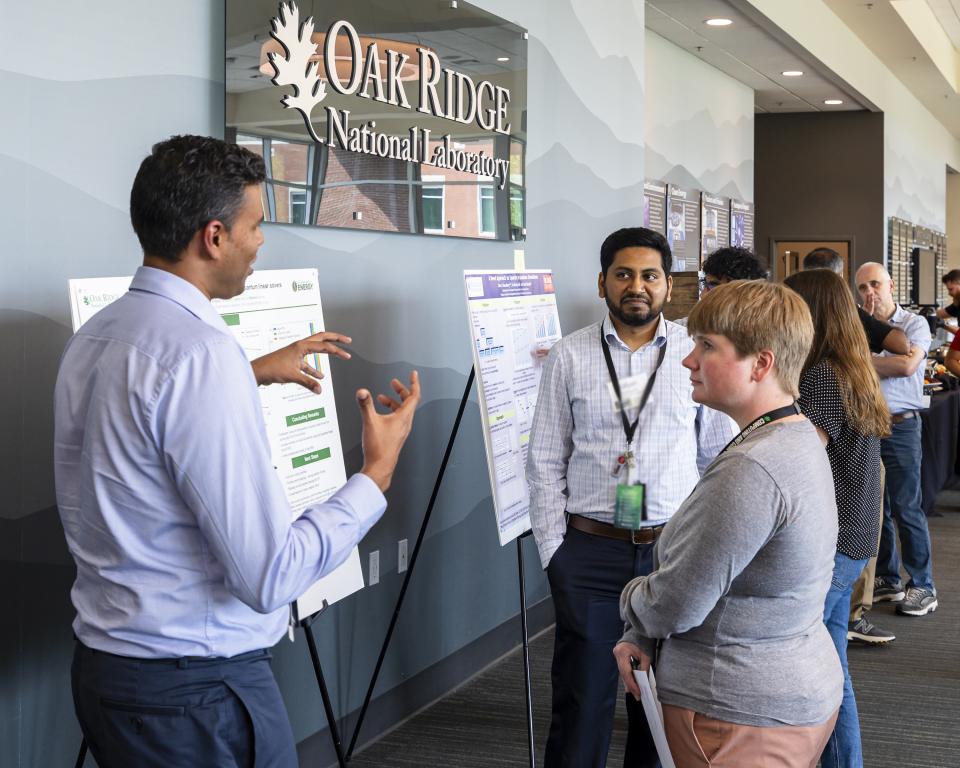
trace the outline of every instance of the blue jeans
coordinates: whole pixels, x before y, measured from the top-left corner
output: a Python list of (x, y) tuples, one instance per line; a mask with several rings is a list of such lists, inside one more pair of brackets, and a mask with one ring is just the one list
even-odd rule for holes
[(876, 575), (888, 582), (900, 582), (900, 558), (897, 552), (894, 519), (900, 536), (903, 565), (910, 577), (908, 585), (920, 588), (933, 589), (931, 541), (921, 501), (921, 423), (918, 417), (891, 426), (891, 436), (881, 441), (881, 455), (886, 471), (886, 480), (884, 492), (884, 515), (876, 571)]
[(821, 756), (821, 768), (862, 768), (863, 763), (858, 712), (847, 660), (847, 633), (851, 591), (868, 560), (855, 560), (837, 551), (831, 585), (825, 598), (824, 622), (834, 642), (844, 675), (843, 697), (834, 730)]

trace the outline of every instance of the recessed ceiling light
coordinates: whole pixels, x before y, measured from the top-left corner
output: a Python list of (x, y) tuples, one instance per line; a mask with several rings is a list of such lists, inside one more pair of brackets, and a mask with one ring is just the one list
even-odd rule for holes
[(788, 70), (781, 72), (782, 76), (789, 77), (801, 77), (804, 73), (799, 70)]
[(497, 60), (499, 62), (506, 62), (510, 60), (509, 57), (503, 56), (502, 57), (498, 57)]
[(723, 27), (731, 25), (734, 22), (730, 19), (726, 18), (711, 18), (705, 20), (704, 23), (709, 26), (719, 27)]
[(822, 102), (826, 105), (842, 105), (844, 102), (840, 99), (827, 99)]

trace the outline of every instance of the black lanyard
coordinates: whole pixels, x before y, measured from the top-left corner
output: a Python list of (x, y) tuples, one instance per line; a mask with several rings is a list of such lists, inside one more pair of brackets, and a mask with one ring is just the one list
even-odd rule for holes
[(739, 446), (748, 436), (761, 427), (771, 422), (792, 416), (802, 414), (799, 407), (795, 401), (790, 405), (772, 410), (762, 415), (748, 425), (724, 447), (720, 454), (726, 452), (729, 448)]
[(618, 377), (614, 367), (608, 345), (603, 330), (603, 323), (601, 323), (600, 330), (602, 347), (611, 382), (618, 399), (618, 403), (624, 431), (626, 436), (628, 447), (631, 445), (639, 422), (640, 416), (650, 395), (656, 379), (657, 374), (664, 360), (666, 347), (666, 339), (661, 346), (656, 367), (648, 380), (641, 398), (636, 417), (632, 423), (628, 419), (624, 407)]

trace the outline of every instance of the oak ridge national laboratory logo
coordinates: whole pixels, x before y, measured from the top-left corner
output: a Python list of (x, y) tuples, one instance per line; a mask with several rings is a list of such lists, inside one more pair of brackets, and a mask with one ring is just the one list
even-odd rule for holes
[[(349, 20), (334, 21), (324, 35), (315, 35), (312, 16), (301, 23), (298, 7), (293, 1), (280, 3), (278, 16), (272, 18), (270, 35), (284, 50), (267, 54), (275, 75), (270, 81), (277, 86), (292, 86), (294, 93), (282, 96), (283, 107), (298, 110), (313, 141), (349, 151), (464, 172), (495, 179), (501, 191), (509, 178), (510, 158), (497, 158), (481, 150), (474, 152), (462, 148), (449, 133), (432, 139), (431, 129), (412, 124), (406, 135), (396, 136), (377, 130), (375, 119), (351, 126), (351, 110), (326, 105), (326, 136), (319, 136), (312, 122), (313, 109), (326, 98), (328, 87), (342, 96), (353, 96), (465, 125), (475, 124), (480, 130), (510, 137), (511, 125), (507, 120), (510, 90), (484, 79), (476, 83), (470, 75), (442, 66), (438, 55), (425, 45), (416, 47), (417, 90), (412, 103), (401, 76), (411, 59), (410, 54), (378, 46), (385, 41), (362, 39)], [(350, 52), (345, 61), (338, 61), (337, 40), (343, 34)], [(320, 79), (320, 42), (322, 38), (322, 59), (327, 80)]]
[(294, 2), (280, 4), (279, 15), (271, 20), (271, 36), (284, 48), (284, 56), (274, 52), (268, 53), (268, 60), (276, 73), (270, 82), (278, 86), (292, 86), (295, 94), (283, 96), (281, 101), (285, 108), (293, 108), (299, 111), (312, 138), (318, 143), (324, 143), (315, 133), (311, 120), (312, 109), (326, 97), (325, 83), (318, 76), (319, 61), (315, 57), (318, 45), (312, 42), (314, 27), (313, 17), (308, 18), (301, 26), (299, 19), (299, 10)]

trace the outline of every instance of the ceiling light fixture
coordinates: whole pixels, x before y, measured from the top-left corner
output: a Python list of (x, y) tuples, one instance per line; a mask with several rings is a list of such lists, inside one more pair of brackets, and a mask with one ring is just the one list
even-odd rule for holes
[(781, 72), (782, 76), (789, 77), (801, 77), (804, 73), (799, 70), (789, 70)]
[(826, 105), (842, 105), (844, 102), (840, 99), (827, 99), (822, 102)]
[(498, 57), (497, 60), (499, 62), (507, 62), (511, 59), (510, 58), (506, 56), (501, 56), (503, 57)]
[(733, 20), (726, 18), (711, 18), (705, 20), (704, 23), (709, 26), (718, 27), (723, 27), (728, 26), (733, 24)]

